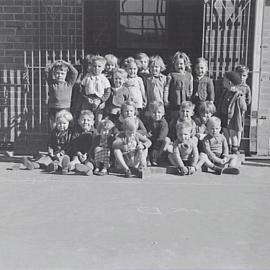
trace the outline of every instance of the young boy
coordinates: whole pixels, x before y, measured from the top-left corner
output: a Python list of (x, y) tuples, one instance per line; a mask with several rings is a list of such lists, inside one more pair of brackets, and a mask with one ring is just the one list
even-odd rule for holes
[(151, 116), (147, 122), (146, 123), (146, 128), (148, 132), (147, 137), (151, 140), (152, 144), (150, 148), (149, 149), (149, 157), (151, 164), (151, 165), (156, 166), (161, 162), (163, 162), (162, 157), (163, 152), (162, 149), (162, 145), (164, 145), (165, 139), (167, 137), (168, 133), (168, 124), (164, 116), (165, 110), (162, 102), (155, 101), (149, 105), (149, 109), (151, 114)]
[(69, 155), (71, 156), (71, 161), (69, 166), (69, 170), (72, 171), (74, 170), (79, 173), (87, 175), (92, 175), (94, 166), (88, 154), (92, 146), (93, 137), (98, 133), (94, 127), (94, 113), (89, 110), (82, 110), (78, 119), (78, 124), (77, 128), (73, 134), (71, 143), (70, 144), (70, 151)]
[(241, 82), (241, 79), (239, 74), (235, 72), (226, 72), (223, 79), (223, 85), (224, 91), (221, 93), (220, 100), (218, 107), (218, 115), (221, 119), (221, 123), (223, 130), (225, 136), (229, 145), (230, 151), (234, 154), (238, 154), (238, 148), (240, 143), (238, 140), (238, 132), (241, 132), (243, 129), (243, 112), (247, 110), (245, 99), (239, 91), (238, 86)]
[(170, 161), (177, 169), (180, 175), (190, 175), (195, 173), (201, 166), (201, 162), (198, 164), (199, 159), (199, 155), (196, 142), (191, 138), (192, 130), (192, 126), (190, 122), (183, 121), (178, 123), (176, 127), (177, 134), (177, 138), (173, 144), (173, 152), (169, 153), (168, 157)]
[(106, 61), (104, 57), (96, 55), (98, 56), (92, 56), (90, 64), (91, 65), (90, 72), (86, 74), (81, 83), (83, 89), (82, 91), (83, 95), (82, 110), (89, 110), (93, 111), (95, 115), (96, 127), (98, 123), (102, 119), (103, 115), (103, 110), (105, 106), (105, 103), (108, 99), (110, 95), (110, 83), (103, 73), (102, 73), (105, 67)]
[(49, 115), (50, 127), (53, 128), (53, 124), (55, 120), (56, 113), (64, 109), (69, 111), (71, 104), (72, 88), (75, 83), (78, 73), (76, 69), (69, 63), (62, 60), (58, 60), (51, 65), (46, 68), (46, 77), (49, 88), (49, 94), (48, 105), (49, 109), (48, 114)]
[[(251, 102), (251, 92), (250, 88), (247, 84), (246, 81), (248, 77), (249, 70), (248, 67), (247, 67), (243, 65), (240, 65), (236, 67), (236, 72), (240, 75), (241, 81), (240, 85), (238, 85), (238, 89), (240, 93), (243, 97), (245, 100), (247, 109)], [(240, 147), (242, 131), (238, 131), (238, 146)], [(243, 122), (243, 128), (244, 130), (245, 115), (245, 111), (243, 110), (242, 120)]]
[(203, 139), (204, 153), (207, 155), (204, 155), (204, 171), (207, 171), (207, 168), (211, 168), (219, 175), (223, 173), (230, 174), (240, 174), (239, 168), (239, 164), (237, 156), (233, 154), (229, 156), (229, 150), (228, 145), (226, 139), (224, 135), (220, 133), (221, 129), (221, 120), (217, 117), (211, 117), (207, 122), (207, 136)]
[(48, 148), (48, 155), (41, 156), (37, 160), (33, 161), (29, 160), (28, 158), (24, 157), (22, 162), (26, 168), (30, 170), (40, 168), (45, 168), (48, 172), (52, 172), (56, 171), (60, 168), (62, 168), (62, 174), (66, 174), (68, 169), (70, 159), (68, 155), (67, 155), (72, 134), (69, 128), (69, 124), (73, 119), (73, 118), (70, 112), (66, 110), (61, 110), (56, 114), (54, 126), (55, 126), (51, 132), (50, 137)]
[(148, 149), (151, 145), (151, 141), (149, 139), (137, 132), (137, 124), (134, 118), (128, 116), (123, 122), (123, 132), (118, 135), (113, 143), (113, 146), (115, 158), (118, 163), (124, 170), (124, 174), (127, 178), (131, 177), (131, 173), (130, 169), (133, 168), (135, 169), (140, 177), (142, 173), (142, 168), (146, 166), (146, 160)]

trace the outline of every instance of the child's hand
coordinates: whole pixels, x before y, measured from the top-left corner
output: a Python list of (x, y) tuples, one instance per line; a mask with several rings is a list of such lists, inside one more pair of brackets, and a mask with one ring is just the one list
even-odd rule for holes
[(152, 132), (151, 131), (147, 133), (147, 137), (149, 138), (152, 137)]
[(139, 143), (137, 147), (138, 150), (144, 150), (145, 148), (143, 144), (141, 143)]
[(85, 153), (86, 154), (82, 154), (80, 158), (81, 163), (82, 162), (85, 162), (87, 159), (87, 154)]
[(222, 164), (226, 164), (228, 160), (227, 157), (223, 157), (225, 158), (222, 158), (220, 163)]

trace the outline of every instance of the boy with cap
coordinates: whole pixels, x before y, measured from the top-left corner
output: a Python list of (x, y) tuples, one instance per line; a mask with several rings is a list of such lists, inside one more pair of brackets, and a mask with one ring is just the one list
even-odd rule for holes
[(223, 79), (223, 92), (221, 93), (220, 100), (218, 107), (217, 113), (221, 120), (221, 125), (223, 129), (224, 134), (227, 140), (229, 147), (231, 153), (236, 154), (238, 153), (238, 146), (241, 144), (238, 141), (238, 132), (242, 131), (243, 127), (243, 111), (246, 111), (246, 104), (245, 100), (238, 87), (241, 82), (241, 76), (236, 72), (226, 72)]

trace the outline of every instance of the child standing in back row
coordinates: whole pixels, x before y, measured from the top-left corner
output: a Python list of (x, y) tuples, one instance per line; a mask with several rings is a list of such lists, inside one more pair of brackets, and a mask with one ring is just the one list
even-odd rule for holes
[(168, 107), (170, 114), (168, 117), (171, 117), (172, 115), (176, 115), (182, 102), (190, 100), (193, 92), (193, 78), (191, 72), (191, 65), (190, 60), (186, 53), (177, 51), (174, 55), (172, 60), (173, 68), (173, 72), (169, 73), (167, 77), (167, 82), (165, 90), (165, 93), (168, 93), (168, 98), (166, 95), (164, 99), (169, 101)]
[(48, 106), (49, 108), (48, 115), (51, 129), (53, 129), (53, 125), (55, 122), (55, 117), (58, 112), (64, 109), (69, 111), (71, 104), (72, 88), (75, 83), (78, 73), (76, 69), (69, 63), (63, 60), (57, 60), (51, 65), (46, 68), (46, 77), (49, 88), (49, 95)]

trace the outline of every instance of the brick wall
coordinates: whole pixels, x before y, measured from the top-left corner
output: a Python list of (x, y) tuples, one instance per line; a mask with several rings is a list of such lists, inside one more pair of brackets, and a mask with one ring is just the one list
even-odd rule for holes
[(23, 66), (23, 51), (35, 49), (82, 49), (82, 0), (0, 0), (0, 68), (17, 69)]

